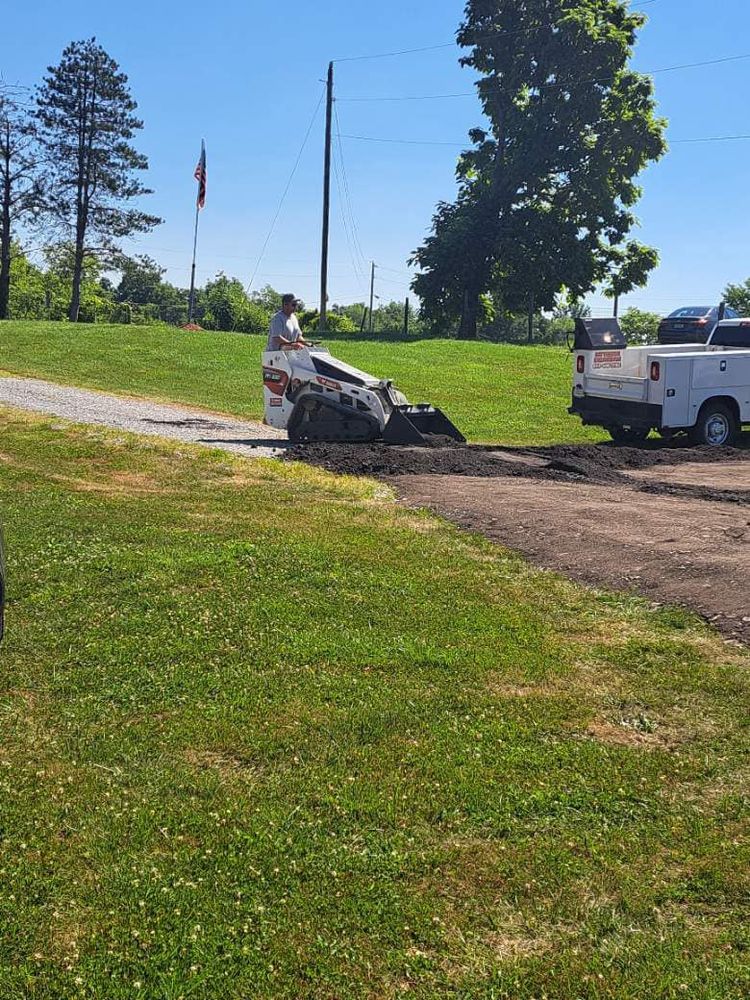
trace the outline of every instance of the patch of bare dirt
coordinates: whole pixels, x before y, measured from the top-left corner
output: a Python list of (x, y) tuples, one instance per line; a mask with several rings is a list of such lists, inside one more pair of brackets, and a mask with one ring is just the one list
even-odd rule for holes
[(677, 742), (663, 733), (646, 731), (620, 723), (618, 724), (603, 720), (593, 720), (587, 728), (586, 735), (595, 741), (614, 746), (639, 749), (650, 749), (665, 750), (673, 749)]
[(537, 564), (587, 583), (644, 594), (659, 604), (683, 605), (700, 613), (730, 638), (750, 643), (750, 448), (723, 449), (652, 446), (641, 449), (609, 446), (563, 446), (551, 448), (511, 449), (464, 446), (432, 448), (318, 444), (292, 448), (286, 458), (300, 459), (338, 473), (375, 476), (389, 484), (410, 505), (428, 508), (452, 521), (518, 551)]
[(79, 492), (100, 493), (112, 496), (129, 496), (151, 494), (166, 494), (170, 492), (168, 488), (157, 482), (146, 474), (121, 471), (109, 474), (108, 478), (99, 481), (61, 476), (52, 476), (56, 481), (64, 483)]

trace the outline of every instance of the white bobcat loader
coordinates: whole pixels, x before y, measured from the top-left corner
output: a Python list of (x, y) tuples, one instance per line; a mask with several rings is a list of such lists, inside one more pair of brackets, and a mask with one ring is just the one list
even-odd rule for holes
[(290, 441), (297, 443), (320, 442), (371, 442), (380, 440), (390, 444), (425, 445), (433, 438), (447, 437), (463, 443), (465, 438), (442, 412), (428, 404), (413, 405), (387, 380), (379, 380), (332, 357), (327, 349), (316, 344), (295, 350), (265, 352), (263, 356), (265, 422), (276, 429), (287, 430)]

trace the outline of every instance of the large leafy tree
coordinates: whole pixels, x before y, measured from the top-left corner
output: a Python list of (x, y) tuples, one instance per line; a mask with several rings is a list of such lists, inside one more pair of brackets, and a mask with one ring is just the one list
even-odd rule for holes
[(471, 131), (472, 148), (461, 156), (457, 172), (459, 187), (456, 203), (438, 205), (431, 234), (412, 258), (422, 271), (414, 283), (428, 318), (446, 324), (460, 319), (459, 336), (475, 337), (485, 292), (494, 291), (510, 310), (533, 297), (539, 307), (550, 307), (563, 287), (577, 297), (605, 278), (612, 250), (624, 242), (635, 221), (632, 209), (641, 193), (634, 178), (665, 151), (664, 122), (656, 117), (651, 79), (630, 70), (628, 64), (644, 16), (630, 11), (623, 0), (468, 0), (457, 42), (470, 51), (460, 62), (479, 73), (478, 94), (489, 126)]
[(620, 248), (613, 248), (610, 255), (610, 273), (604, 288), (605, 295), (614, 300), (614, 315), (618, 318), (620, 297), (644, 286), (651, 272), (659, 263), (659, 251), (632, 240)]
[(143, 123), (135, 116), (137, 106), (130, 93), (127, 77), (119, 69), (118, 65), (94, 39), (73, 43), (66, 48), (59, 65), (49, 68), (37, 95), (37, 117), (41, 142), (47, 153), (51, 196), (49, 204), (52, 213), (74, 246), (69, 319), (77, 322), (80, 307), (81, 283), (86, 257), (93, 254), (103, 261), (115, 259), (119, 250), (118, 241), (125, 237), (150, 230), (162, 220), (131, 205), (133, 199), (151, 193), (138, 179), (138, 173), (148, 167), (147, 158), (137, 151), (131, 141)]
[(13, 248), (21, 249), (14, 241), (18, 235), (18, 229), (27, 218), (38, 210), (41, 200), (41, 188), (34, 124), (25, 107), (26, 94), (17, 88), (0, 87), (0, 319), (6, 319), (8, 315)]

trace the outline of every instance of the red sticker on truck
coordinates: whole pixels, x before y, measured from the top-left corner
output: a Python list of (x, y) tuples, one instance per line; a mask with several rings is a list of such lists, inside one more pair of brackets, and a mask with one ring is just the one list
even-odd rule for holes
[(622, 364), (621, 352), (618, 350), (612, 350), (608, 351), (598, 351), (594, 353), (593, 369), (613, 369), (620, 368)]

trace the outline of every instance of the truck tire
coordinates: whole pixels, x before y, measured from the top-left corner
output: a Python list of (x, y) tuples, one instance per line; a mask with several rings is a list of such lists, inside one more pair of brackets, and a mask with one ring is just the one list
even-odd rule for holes
[(690, 440), (692, 445), (715, 447), (730, 447), (736, 438), (739, 428), (738, 422), (734, 413), (724, 403), (708, 401), (701, 409), (695, 427), (690, 430)]
[(621, 445), (631, 445), (636, 446), (645, 442), (650, 432), (648, 429), (617, 426), (610, 426), (607, 429), (614, 442)]

